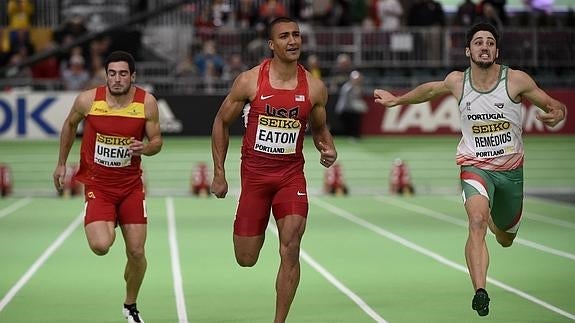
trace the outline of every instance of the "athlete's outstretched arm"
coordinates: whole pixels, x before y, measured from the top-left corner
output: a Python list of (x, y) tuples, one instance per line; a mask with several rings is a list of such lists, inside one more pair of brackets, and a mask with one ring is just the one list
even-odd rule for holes
[(222, 103), (213, 122), (212, 131), (212, 151), (213, 165), (214, 169), (211, 190), (218, 198), (222, 198), (226, 196), (228, 189), (228, 185), (225, 176), (225, 169), (224, 165), (229, 145), (229, 127), (239, 116), (250, 97), (250, 82), (254, 82), (251, 74), (251, 70), (240, 74), (235, 80), (229, 93)]
[(385, 90), (379, 89), (374, 89), (374, 102), (378, 103), (385, 107), (393, 107), (398, 105), (415, 104), (432, 100), (442, 95), (449, 93), (455, 94), (457, 88), (454, 85), (462, 82), (462, 72), (453, 71), (443, 80), (424, 83), (420, 85), (408, 92), (398, 97)]
[(71, 149), (75, 141), (78, 125), (85, 117), (88, 111), (91, 106), (91, 102), (95, 94), (95, 90), (91, 90), (80, 93), (76, 98), (67, 117), (64, 122), (61, 130), (60, 139), (59, 153), (57, 165), (53, 174), (53, 179), (55, 187), (60, 192), (63, 188), (63, 183), (66, 173), (66, 163)]
[(537, 115), (537, 119), (538, 119), (547, 125), (552, 127), (556, 125), (560, 122), (565, 119), (567, 111), (565, 104), (553, 98), (540, 88), (537, 85), (533, 79), (525, 72), (517, 70), (509, 70), (509, 81), (512, 87), (517, 86), (518, 95), (524, 97), (545, 112), (545, 113)]
[(322, 82), (314, 78), (308, 78), (310, 86), (310, 94), (313, 106), (310, 116), (310, 125), (312, 132), (314, 144), (316, 148), (320, 153), (320, 163), (327, 168), (331, 166), (337, 159), (337, 152), (334, 145), (333, 138), (328, 128), (326, 118), (326, 111), (325, 107), (327, 102), (327, 89)]

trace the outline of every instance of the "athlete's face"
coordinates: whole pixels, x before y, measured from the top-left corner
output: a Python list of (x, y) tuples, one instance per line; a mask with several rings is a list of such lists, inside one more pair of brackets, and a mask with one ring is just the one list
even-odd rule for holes
[(274, 52), (274, 56), (287, 61), (298, 61), (300, 54), (300, 49), (302, 42), (299, 26), (294, 22), (282, 22), (274, 26), (271, 32), (271, 38), (268, 43), (270, 49)]
[(113, 62), (108, 65), (107, 74), (107, 85), (110, 93), (115, 96), (124, 95), (128, 93), (135, 78), (135, 72), (132, 74), (130, 74), (129, 66), (127, 62), (119, 61), (121, 62)]
[(498, 51), (496, 41), (492, 34), (487, 31), (478, 31), (473, 37), (471, 42), (469, 46), (466, 50), (466, 55), (470, 58), (471, 62), (481, 68), (486, 69), (493, 65), (495, 61), (498, 56)]

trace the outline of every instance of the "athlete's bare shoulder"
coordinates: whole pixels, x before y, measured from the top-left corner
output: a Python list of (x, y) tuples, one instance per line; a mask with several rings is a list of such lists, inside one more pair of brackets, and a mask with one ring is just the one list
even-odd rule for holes
[(309, 90), (310, 99), (313, 105), (319, 104), (324, 106), (327, 102), (327, 87), (323, 81), (315, 77), (310, 73), (306, 69), (306, 76), (308, 84)]
[(452, 71), (446, 76), (445, 80), (446, 84), (448, 87), (453, 86), (458, 86), (458, 87), (462, 85), (464, 78), (464, 72), (460, 71)]
[(155, 105), (157, 104), (157, 100), (155, 96), (150, 92), (149, 91), (145, 91), (145, 95), (144, 102), (145, 105), (149, 105), (150, 104)]
[(445, 77), (444, 81), (444, 85), (456, 98), (460, 99), (462, 95), (464, 78), (464, 72), (458, 71), (452, 71)]
[(507, 85), (510, 96), (515, 99), (519, 96), (525, 92), (530, 91), (538, 87), (537, 86), (536, 83), (530, 75), (523, 71), (509, 68), (507, 74)]
[(87, 115), (91, 108), (95, 98), (96, 92), (96, 88), (94, 88), (81, 92), (76, 98), (74, 104), (74, 109), (78, 112), (84, 114), (82, 115)]
[(234, 97), (240, 99), (253, 99), (256, 95), (258, 75), (259, 75), (260, 65), (258, 65), (250, 69), (239, 74), (234, 81), (230, 94)]
[(523, 71), (515, 69), (509, 68), (508, 69), (508, 75), (507, 73), (509, 83), (520, 85), (526, 84), (530, 85), (534, 81), (530, 75)]

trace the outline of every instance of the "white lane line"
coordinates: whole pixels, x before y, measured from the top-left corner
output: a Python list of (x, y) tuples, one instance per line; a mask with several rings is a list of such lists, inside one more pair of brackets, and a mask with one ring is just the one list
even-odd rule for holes
[[(403, 208), (407, 210), (431, 217), (447, 222), (467, 228), (467, 221), (461, 220), (447, 215), (418, 205), (390, 198), (376, 197), (379, 201)], [(575, 254), (549, 247), (532, 241), (517, 237), (514, 242), (537, 250), (565, 258), (575, 261)], [(492, 234), (489, 230), (488, 234)]]
[[(355, 303), (367, 314), (376, 322), (381, 323), (387, 323), (387, 321), (382, 317), (362, 299), (356, 294), (341, 282), (332, 274), (311, 257), (302, 247), (300, 250), (300, 257), (309, 265), (339, 290), (345, 295), (349, 298)], [(272, 231), (275, 235), (279, 237), (278, 229), (274, 223), (270, 221), (270, 225), (268, 225), (268, 230)]]
[[(428, 249), (422, 247), (402, 237), (373, 224), (355, 215), (337, 207), (327, 202), (317, 199), (313, 199), (312, 202), (317, 205), (331, 212), (336, 215), (376, 233), (400, 244), (408, 248), (425, 255), (437, 261), (450, 267), (468, 274), (467, 268), (444, 257)], [(535, 297), (513, 287), (512, 287), (490, 277), (487, 277), (487, 281), (492, 284), (517, 295), (552, 311), (575, 321), (575, 314), (570, 313)]]
[(13, 212), (14, 212), (19, 209), (30, 203), (33, 200), (30, 198), (23, 198), (8, 206), (0, 210), (0, 218), (2, 218)]
[(547, 216), (545, 216), (530, 212), (524, 212), (525, 216), (530, 219), (548, 224), (550, 224), (565, 228), (571, 229), (575, 229), (575, 223), (570, 222), (559, 219), (557, 219)]
[(181, 271), (181, 267), (179, 255), (179, 251), (176, 233), (176, 226), (174, 202), (172, 197), (166, 197), (166, 204), (168, 228), (168, 235), (170, 250), (171, 261), (174, 291), (176, 302), (178, 318), (178, 323), (188, 323), (188, 319), (183, 288), (183, 281)]
[(57, 238), (35, 262), (17, 282), (7, 293), (0, 301), (0, 313), (4, 308), (16, 295), (25, 285), (33, 276), (44, 264), (48, 259), (62, 244), (81, 223), (83, 223), (83, 212), (73, 220), (73, 221)]

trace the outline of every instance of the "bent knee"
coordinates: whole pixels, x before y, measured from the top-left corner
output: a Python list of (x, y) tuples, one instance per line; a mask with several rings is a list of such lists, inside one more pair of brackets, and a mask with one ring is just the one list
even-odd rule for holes
[(513, 243), (513, 239), (501, 239), (503, 240), (498, 240), (498, 242), (501, 246), (505, 248), (510, 247)]
[(110, 248), (109, 246), (97, 245), (90, 245), (90, 248), (96, 255), (101, 256), (105, 255), (109, 252)]
[(514, 239), (516, 235), (514, 234), (510, 234), (506, 233), (504, 234), (496, 235), (496, 238), (498, 242), (501, 246), (505, 248), (510, 247), (513, 243)]
[(236, 252), (235, 256), (236, 258), (237, 263), (242, 267), (250, 267), (254, 266), (257, 262), (259, 257), (259, 253), (241, 252)]
[(252, 267), (257, 263), (258, 257), (236, 257), (236, 260), (238, 264), (242, 267)]

